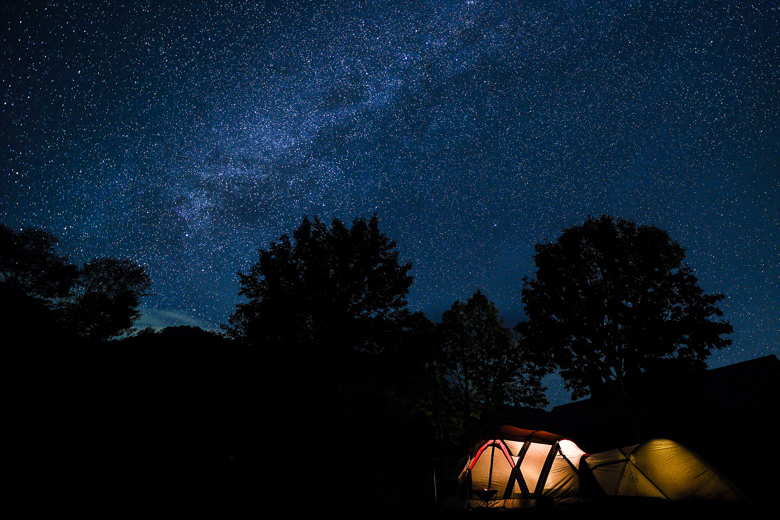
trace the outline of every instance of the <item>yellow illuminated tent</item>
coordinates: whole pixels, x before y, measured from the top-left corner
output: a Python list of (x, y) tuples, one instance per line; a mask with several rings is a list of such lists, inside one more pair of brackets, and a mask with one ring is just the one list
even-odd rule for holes
[(671, 440), (657, 439), (635, 445), (586, 456), (584, 460), (605, 493), (610, 496), (653, 497), (672, 500), (697, 499), (732, 501), (743, 501), (742, 495), (737, 488), (693, 452)]
[(563, 499), (580, 496), (578, 467), (581, 459), (585, 454), (573, 441), (561, 436), (542, 431), (525, 430), (509, 426), (501, 426), (495, 435), (477, 443), (471, 451), (468, 460), (459, 477), (459, 490), (454, 502), (449, 504), (456, 507), (484, 507), (515, 508), (532, 506), (540, 499)]

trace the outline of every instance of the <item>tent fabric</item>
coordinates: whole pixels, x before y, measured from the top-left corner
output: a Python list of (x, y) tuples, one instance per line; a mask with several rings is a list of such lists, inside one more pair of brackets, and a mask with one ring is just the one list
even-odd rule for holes
[(585, 462), (605, 493), (610, 496), (651, 497), (673, 500), (698, 499), (730, 501), (741, 501), (742, 497), (738, 490), (728, 481), (696, 454), (676, 442), (666, 439), (655, 439), (639, 444), (590, 455), (585, 458)]
[(494, 436), (482, 440), (475, 445), (460, 475), (457, 507), (494, 507), (507, 508), (530, 507), (539, 499), (563, 499), (580, 495), (578, 467), (585, 453), (571, 440), (548, 432), (527, 430), (507, 426), (499, 428)]
[(571, 439), (544, 431), (525, 430), (505, 425), (494, 434), (475, 443), (460, 474), (457, 494), (446, 505), (464, 508), (518, 508), (533, 507), (540, 501), (574, 501), (597, 496), (612, 496), (654, 498), (666, 500), (689, 500), (746, 501), (740, 491), (695, 453), (674, 441), (663, 439), (656, 439), (635, 445), (590, 455), (585, 454)]
[(567, 439), (566, 437), (540, 430), (529, 430), (507, 425), (503, 425), (496, 430), (495, 437), (507, 440), (512, 440), (521, 442), (530, 441), (540, 444), (546, 444), (551, 445), (558, 441)]

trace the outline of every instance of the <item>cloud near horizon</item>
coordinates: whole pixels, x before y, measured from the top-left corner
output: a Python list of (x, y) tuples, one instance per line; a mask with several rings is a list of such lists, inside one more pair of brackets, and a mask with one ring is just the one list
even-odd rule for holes
[(160, 330), (167, 327), (186, 326), (198, 327), (207, 330), (216, 330), (213, 326), (186, 313), (179, 311), (163, 310), (144, 307), (140, 307), (141, 316), (136, 322), (134, 326), (138, 329), (152, 328)]

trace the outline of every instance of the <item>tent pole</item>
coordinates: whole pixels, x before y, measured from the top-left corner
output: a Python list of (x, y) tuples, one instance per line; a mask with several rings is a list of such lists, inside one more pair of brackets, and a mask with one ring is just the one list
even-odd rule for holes
[(438, 508), (438, 494), (437, 490), (436, 471), (436, 464), (437, 458), (433, 458), (433, 476), (434, 498), (434, 506)]
[(495, 444), (495, 439), (491, 447), (491, 457), (490, 464), (489, 477), (488, 482), (487, 489), (492, 489), (492, 473), (494, 460)]

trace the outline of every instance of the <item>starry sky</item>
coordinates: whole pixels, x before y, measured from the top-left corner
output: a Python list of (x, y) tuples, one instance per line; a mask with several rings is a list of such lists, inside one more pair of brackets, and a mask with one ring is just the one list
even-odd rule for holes
[(249, 269), (259, 248), (296, 228), (304, 215), (347, 221), (377, 213), (382, 230), (397, 242), (402, 259), (414, 263), (410, 306), (436, 319), (454, 302), (481, 288), (511, 325), (522, 316), (521, 277), (533, 274), (533, 245), (557, 239), (562, 229), (603, 213), (661, 227), (687, 249), (687, 259), (706, 291), (726, 294), (721, 307), (734, 327), (733, 346), (710, 357), (713, 367), (780, 351), (780, 5), (775, 1), (419, 0), (331, 1), (137, 1), (85, 2), (32, 0), (1, 8), (0, 117), (0, 220), (8, 225), (44, 227), (61, 238), (60, 251), (78, 263), (100, 256), (128, 257), (147, 267), (155, 293), (144, 301), (142, 326), (188, 324), (215, 328), (226, 321), (239, 299), (236, 271)]

